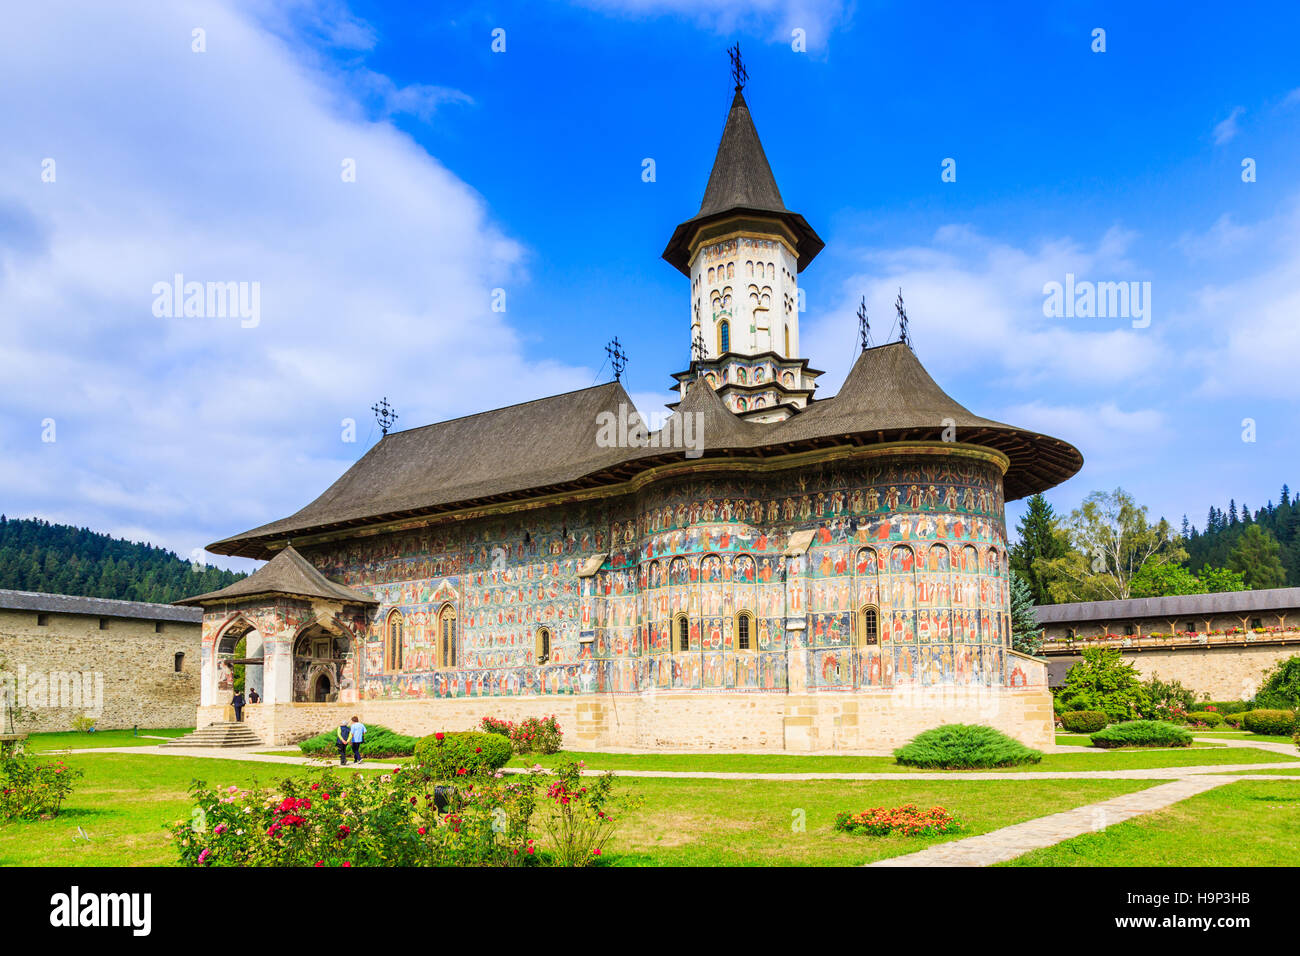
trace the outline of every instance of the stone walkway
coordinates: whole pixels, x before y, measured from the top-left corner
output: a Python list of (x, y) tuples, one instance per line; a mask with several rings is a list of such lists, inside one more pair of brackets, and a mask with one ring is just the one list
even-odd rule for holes
[(1137, 816), (1159, 810), (1198, 794), (1248, 777), (1233, 777), (1202, 775), (1181, 779), (1144, 790), (1017, 824), (988, 833), (933, 846), (921, 851), (874, 862), (868, 866), (901, 867), (926, 866), (987, 866), (1011, 860), (1035, 849), (1047, 847), (1086, 833), (1099, 831)]

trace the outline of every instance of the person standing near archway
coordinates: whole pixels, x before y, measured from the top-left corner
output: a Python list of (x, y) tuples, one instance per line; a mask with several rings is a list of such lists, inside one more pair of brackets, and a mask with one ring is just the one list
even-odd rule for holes
[(245, 705), (245, 699), (241, 691), (236, 690), (233, 696), (231, 703), (235, 713), (235, 718), (236, 722), (242, 722), (242, 712)]

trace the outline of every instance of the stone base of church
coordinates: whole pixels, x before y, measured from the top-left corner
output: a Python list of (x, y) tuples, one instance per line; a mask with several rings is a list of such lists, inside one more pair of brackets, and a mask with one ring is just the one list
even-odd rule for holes
[[(403, 734), (422, 736), (436, 731), (475, 730), (485, 715), (518, 722), (526, 717), (556, 715), (563, 731), (566, 750), (638, 749), (658, 751), (887, 752), (927, 729), (951, 722), (990, 725), (1036, 748), (1050, 747), (1054, 742), (1052, 699), (1046, 687), (1002, 688), (958, 688), (941, 686), (797, 694), (777, 693), (647, 693), (643, 695), (593, 695), (401, 700), (367, 700), (354, 703), (259, 704), (245, 708), (245, 722), (268, 745), (290, 744), (331, 729), (355, 715), (368, 725), (380, 725)], [(221, 707), (201, 707), (197, 716), (200, 727), (223, 719)]]

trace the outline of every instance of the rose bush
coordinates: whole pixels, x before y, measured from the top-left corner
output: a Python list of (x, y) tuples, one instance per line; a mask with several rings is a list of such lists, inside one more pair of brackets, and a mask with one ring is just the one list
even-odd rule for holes
[(10, 750), (0, 761), (0, 819), (39, 819), (57, 816), (67, 798), (73, 791), (76, 781), (85, 775), (83, 770), (69, 767), (62, 761), (40, 763), (24, 751)]

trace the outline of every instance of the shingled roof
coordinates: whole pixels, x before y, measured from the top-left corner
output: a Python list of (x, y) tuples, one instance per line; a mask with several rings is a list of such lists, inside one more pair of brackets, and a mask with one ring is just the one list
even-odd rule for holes
[[(316, 500), (292, 516), (209, 545), (215, 553), (265, 558), (286, 542), (309, 535), (568, 492), (615, 486), (657, 465), (683, 460), (682, 446), (604, 447), (598, 442), (601, 412), (630, 417), (636, 410), (623, 388), (617, 382), (387, 435)], [(772, 423), (745, 422), (729, 410), (703, 379), (692, 382), (674, 414), (699, 413), (704, 459), (768, 459), (798, 451), (897, 442), (942, 440), (950, 423), (956, 428), (956, 442), (998, 449), (1011, 460), (1004, 482), (1007, 501), (1049, 488), (1074, 475), (1082, 465), (1082, 455), (1067, 442), (976, 416), (942, 391), (905, 344), (893, 343), (862, 352), (837, 396), (817, 401), (785, 421)]]
[(676, 228), (662, 257), (688, 276), (692, 242), (699, 229), (717, 220), (733, 215), (748, 213), (777, 218), (787, 226), (796, 237), (798, 254), (797, 269), (801, 272), (823, 248), (824, 243), (802, 216), (785, 207), (742, 92), (737, 89), (727, 118), (700, 209), (696, 216)]
[(1209, 593), (1046, 605), (1033, 608), (1039, 625), (1097, 621), (1103, 622), (1152, 618), (1163, 620), (1184, 617), (1237, 614), (1248, 615), (1252, 612), (1269, 612), (1283, 610), (1300, 609), (1300, 587)]
[(202, 614), (198, 610), (163, 604), (61, 594), (0, 589), (0, 610), (17, 610), (100, 617), (108, 617), (201, 624)]
[(321, 598), (333, 601), (373, 604), (377, 602), (369, 596), (328, 580), (308, 561), (290, 546), (280, 551), (264, 566), (245, 578), (223, 589), (174, 602), (178, 605), (204, 605), (269, 595), (284, 595), (309, 598)]

